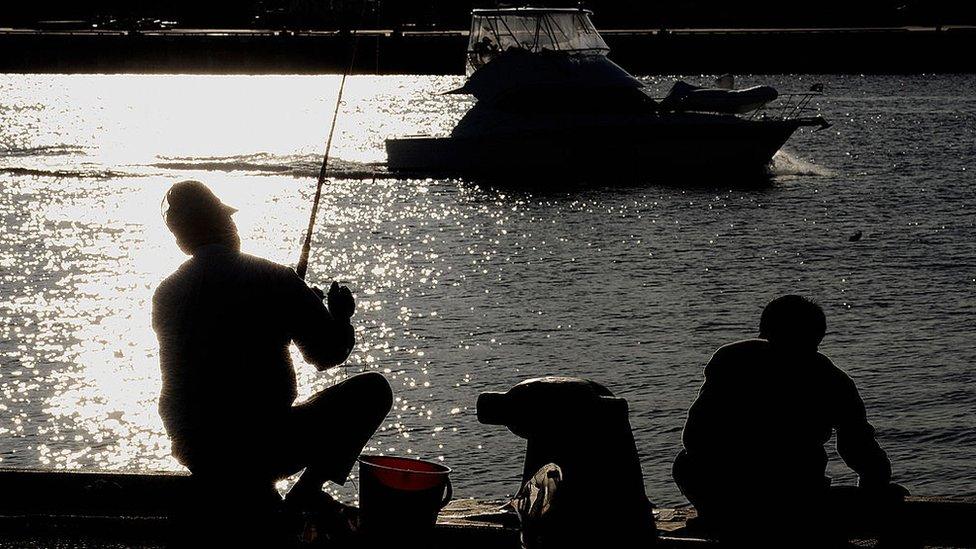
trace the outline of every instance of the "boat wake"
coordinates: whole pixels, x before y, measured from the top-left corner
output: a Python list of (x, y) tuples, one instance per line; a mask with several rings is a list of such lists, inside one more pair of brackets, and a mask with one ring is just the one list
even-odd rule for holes
[[(232, 172), (250, 175), (282, 175), (298, 178), (317, 178), (323, 158), (317, 155), (277, 155), (266, 153), (225, 156), (188, 157), (160, 156), (147, 163), (123, 164), (119, 166), (103, 166), (97, 159), (87, 156), (90, 152), (82, 147), (58, 146), (0, 150), (0, 174), (29, 177), (47, 177), (63, 179), (109, 179), (166, 175), (167, 172), (188, 171)], [(348, 179), (390, 178), (384, 163), (353, 162), (332, 157), (329, 164), (329, 177)]]
[(769, 171), (770, 176), (777, 179), (789, 179), (801, 177), (825, 177), (833, 175), (833, 172), (827, 168), (802, 159), (785, 150), (780, 150), (774, 156), (770, 164)]
[(48, 177), (62, 179), (108, 179), (124, 177), (130, 174), (101, 166), (90, 159), (91, 149), (75, 145), (57, 144), (43, 146), (18, 148), (18, 147), (0, 148), (0, 174), (12, 176), (37, 177)]
[(59, 144), (55, 145), (21, 148), (0, 148), (0, 157), (16, 158), (31, 157), (79, 156), (89, 154), (89, 148), (73, 145)]
[[(297, 178), (315, 178), (319, 174), (322, 158), (316, 155), (275, 155), (267, 153), (258, 153), (243, 155), (204, 157), (159, 157), (159, 161), (149, 165), (159, 169), (185, 171), (201, 171), (244, 172), (257, 175), (287, 175)], [(333, 158), (329, 162), (329, 176), (351, 179), (365, 179), (389, 177), (384, 164), (357, 162)]]
[(101, 179), (105, 180), (137, 176), (141, 175), (111, 170), (107, 170), (95, 168), (90, 169), (58, 168), (34, 168), (15, 166), (0, 166), (0, 174), (5, 174), (14, 176), (35, 177), (47, 177), (59, 179)]

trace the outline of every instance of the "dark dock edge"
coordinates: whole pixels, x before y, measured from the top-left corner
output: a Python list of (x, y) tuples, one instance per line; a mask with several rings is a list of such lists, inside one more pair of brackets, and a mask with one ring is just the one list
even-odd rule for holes
[[(179, 497), (187, 488), (190, 477), (183, 473), (138, 474), (128, 473), (57, 471), (0, 468), (0, 549), (9, 541), (91, 538), (91, 547), (107, 540), (113, 542), (163, 543), (170, 528), (170, 515), (184, 503)], [(498, 548), (519, 546), (517, 524), (514, 515), (500, 511), (501, 503), (462, 499), (448, 506), (439, 517), (435, 540), (438, 547)], [(918, 526), (917, 531), (928, 545), (944, 547), (976, 547), (976, 500), (940, 497), (913, 497), (908, 500), (909, 515)], [(692, 508), (654, 510), (663, 548), (715, 547), (715, 542), (688, 535), (685, 524), (696, 514)], [(756, 525), (757, 536), (763, 535), (761, 522)]]
[[(897, 27), (849, 29), (731, 29), (607, 30), (602, 33), (612, 50), (611, 57), (634, 74), (759, 73), (862, 73), (887, 74), (976, 72), (976, 56), (963, 54), (976, 46), (976, 27), (919, 28)], [(0, 29), (0, 73), (270, 74), (321, 74), (342, 72), (348, 65), (352, 41), (348, 35), (332, 32), (300, 32), (185, 30), (138, 32), (108, 31), (39, 31), (27, 29)], [(395, 33), (384, 31), (363, 31), (358, 39), (355, 74), (462, 74), (467, 35), (462, 31)]]

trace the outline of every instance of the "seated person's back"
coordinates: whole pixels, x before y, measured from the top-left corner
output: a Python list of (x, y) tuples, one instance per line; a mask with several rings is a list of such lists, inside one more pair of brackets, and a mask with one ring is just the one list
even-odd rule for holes
[(798, 296), (785, 296), (772, 301), (764, 310), (760, 324), (760, 339), (745, 340), (719, 348), (705, 368), (705, 381), (689, 413), (682, 437), (684, 448), (674, 463), (674, 479), (702, 517), (726, 530), (738, 528), (737, 519), (741, 510), (757, 506), (785, 521), (813, 519), (812, 509), (824, 506), (838, 492), (829, 490), (831, 480), (825, 477), (827, 455), (824, 446), (835, 432), (839, 455), (859, 475), (859, 487), (876, 494), (888, 493), (891, 471), (888, 458), (875, 439), (873, 427), (868, 423), (863, 402), (851, 378), (817, 350), (826, 332), (826, 319), (818, 305)]
[(799, 353), (777, 348), (765, 340), (755, 339), (727, 345), (715, 354), (705, 370), (706, 381), (690, 412), (683, 436), (684, 448), (704, 466), (732, 482), (736, 479), (759, 490), (821, 489), (825, 484), (824, 473), (827, 460), (825, 446), (835, 428), (842, 456), (856, 472), (887, 483), (890, 473), (887, 457), (874, 441), (872, 427), (867, 423), (863, 405), (853, 381), (820, 352)]

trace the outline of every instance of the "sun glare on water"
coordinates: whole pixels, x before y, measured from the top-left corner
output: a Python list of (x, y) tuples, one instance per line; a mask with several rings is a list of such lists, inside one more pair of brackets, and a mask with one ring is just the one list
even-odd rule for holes
[[(29, 77), (27, 85), (0, 81), (11, 106), (0, 115), (9, 119), (2, 143), (12, 151), (0, 161), (0, 167), (14, 171), (27, 164), (64, 177), (21, 178), (9, 182), (0, 207), (6, 223), (6, 244), (0, 258), (6, 288), (0, 306), (9, 322), (1, 327), (3, 358), (0, 413), (12, 420), (0, 425), (0, 435), (16, 442), (0, 451), (0, 465), (139, 470), (178, 470), (156, 410), (159, 387), (158, 348), (151, 326), (151, 297), (159, 282), (185, 260), (161, 219), (161, 197), (170, 184), (185, 177), (203, 180), (227, 203), (240, 209), (234, 218), (241, 232), (244, 251), (285, 264), (296, 262), (314, 188), (314, 178), (269, 175), (252, 180), (234, 172), (233, 161), (287, 162), (297, 158), (311, 167), (321, 155), (336, 98), (339, 77), (152, 77), (120, 76)], [(408, 271), (397, 248), (347, 241), (358, 224), (374, 224), (390, 214), (385, 203), (352, 195), (348, 185), (331, 182), (323, 201), (309, 279), (324, 287), (334, 278), (354, 286), (362, 319), (383, 307), (382, 290)], [(332, 155), (346, 161), (372, 162), (382, 158), (382, 140), (388, 135), (418, 130), (415, 122), (371, 106), (406, 100), (429, 82), (405, 88), (403, 82), (367, 77), (348, 80)], [(379, 355), (390, 353), (392, 329), (382, 322), (368, 333), (360, 324), (360, 344), (352, 359), (354, 372), (379, 365)], [(340, 369), (318, 375), (295, 353), (302, 399), (348, 374)], [(184, 172), (161, 173), (154, 165), (175, 161), (192, 161)], [(227, 163), (224, 171), (193, 171), (193, 164)], [(395, 420), (383, 430), (403, 430)]]

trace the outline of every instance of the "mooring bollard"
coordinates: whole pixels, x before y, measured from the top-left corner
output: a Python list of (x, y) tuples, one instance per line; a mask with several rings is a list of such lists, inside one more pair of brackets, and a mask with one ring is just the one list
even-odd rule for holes
[[(528, 547), (555, 547), (597, 542), (618, 547), (646, 546), (657, 537), (651, 507), (645, 494), (642, 471), (629, 420), (627, 402), (599, 384), (588, 380), (564, 377), (547, 377), (528, 380), (518, 384), (505, 393), (487, 392), (480, 395), (477, 406), (479, 421), (485, 424), (503, 425), (528, 442), (521, 484), (543, 483), (553, 492), (547, 505), (528, 505), (520, 514), (523, 524), (523, 546)], [(536, 493), (543, 487), (533, 484)]]

